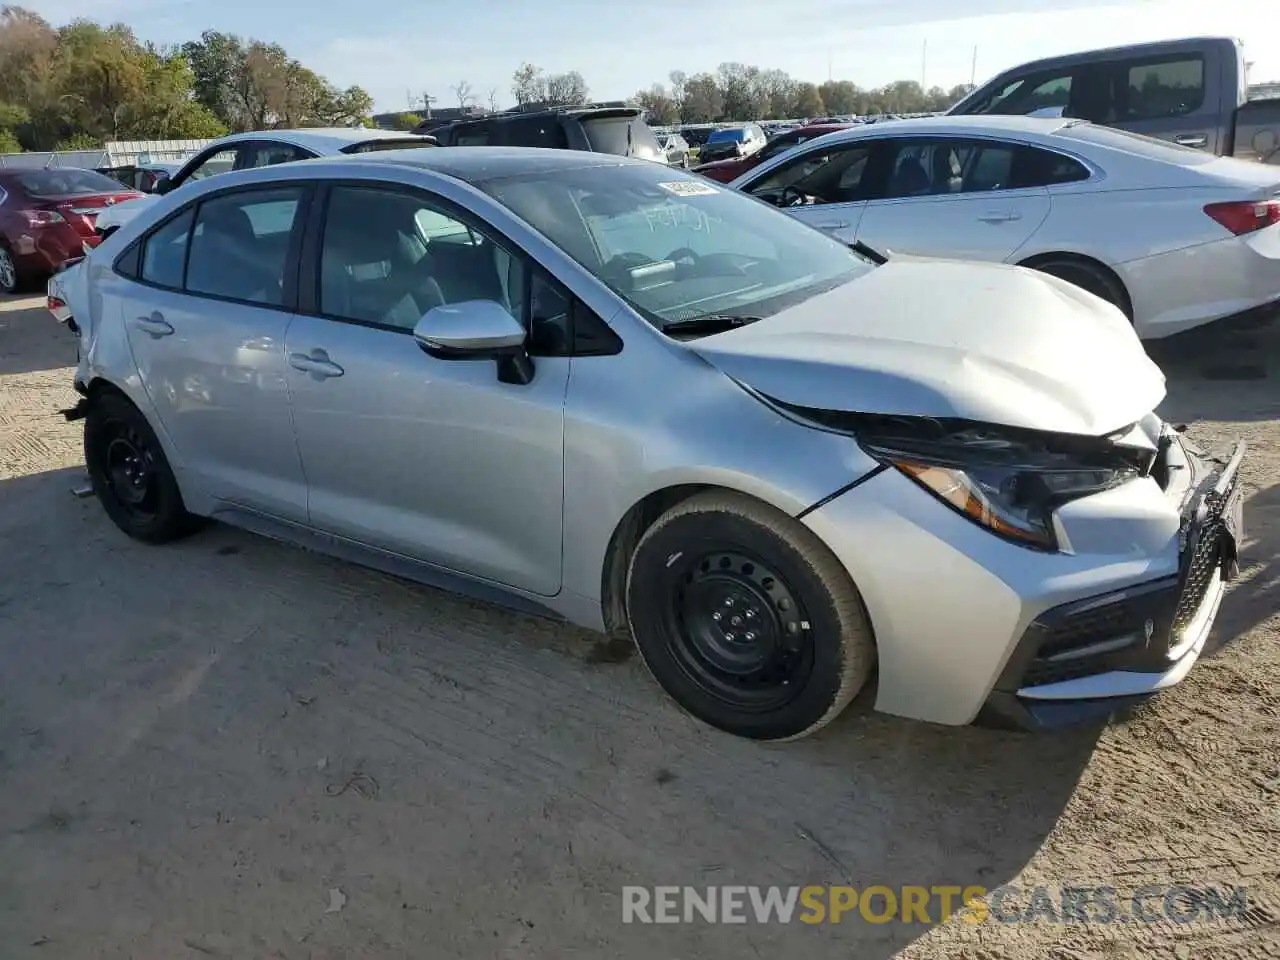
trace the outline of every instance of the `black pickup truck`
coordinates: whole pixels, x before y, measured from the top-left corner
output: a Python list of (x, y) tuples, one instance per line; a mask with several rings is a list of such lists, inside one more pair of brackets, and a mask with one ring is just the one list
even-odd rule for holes
[(1205, 37), (1102, 49), (1030, 62), (1003, 72), (954, 105), (947, 113), (958, 115), (993, 114), (1067, 116), (1116, 127), (1214, 153), (1280, 165), (1280, 99), (1249, 99), (1243, 44), (1234, 38)]

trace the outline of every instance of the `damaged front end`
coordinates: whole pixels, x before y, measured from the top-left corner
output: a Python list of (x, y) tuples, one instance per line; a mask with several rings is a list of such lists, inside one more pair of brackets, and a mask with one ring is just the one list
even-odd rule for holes
[[(888, 416), (808, 409), (778, 404), (790, 414), (816, 427), (848, 434), (881, 466), (896, 469), (949, 507), (1002, 538), (1032, 549), (1054, 551), (1065, 548), (1054, 524), (1054, 512), (1067, 503), (1114, 488), (1137, 478), (1152, 476), (1165, 469), (1161, 454), (1173, 440), (1155, 424), (1137, 424), (1103, 437), (1080, 436), (943, 418)], [(1168, 479), (1155, 476), (1163, 490)]]

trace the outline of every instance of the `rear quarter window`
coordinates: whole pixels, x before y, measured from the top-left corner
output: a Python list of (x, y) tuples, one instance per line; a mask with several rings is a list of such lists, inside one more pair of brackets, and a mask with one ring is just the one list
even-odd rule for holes
[(607, 117), (584, 120), (582, 125), (592, 151), (654, 160), (665, 159), (665, 155), (648, 125), (638, 117)]

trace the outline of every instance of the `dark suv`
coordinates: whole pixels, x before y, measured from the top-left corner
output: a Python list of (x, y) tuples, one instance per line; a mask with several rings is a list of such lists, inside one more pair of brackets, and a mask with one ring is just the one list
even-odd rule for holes
[(516, 110), (433, 126), (428, 120), (414, 131), (428, 133), (442, 146), (516, 146), (579, 150), (614, 154), (667, 163), (667, 156), (637, 108), (612, 106), (583, 106), (520, 111)]

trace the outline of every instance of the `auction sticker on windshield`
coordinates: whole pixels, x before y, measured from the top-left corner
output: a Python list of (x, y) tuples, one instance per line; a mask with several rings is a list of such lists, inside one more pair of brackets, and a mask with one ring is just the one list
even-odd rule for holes
[(713, 195), (719, 192), (717, 188), (707, 184), (694, 181), (683, 181), (662, 182), (657, 185), (674, 195), (682, 197)]

